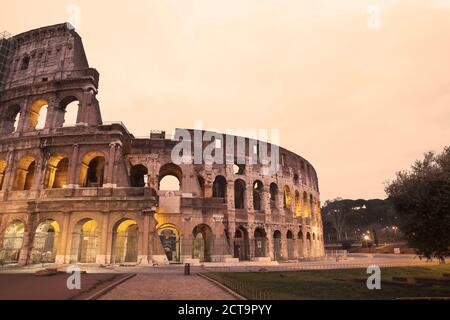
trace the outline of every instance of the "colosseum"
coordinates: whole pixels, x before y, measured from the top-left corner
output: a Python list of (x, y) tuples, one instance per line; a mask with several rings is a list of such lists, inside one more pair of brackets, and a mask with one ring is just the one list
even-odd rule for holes
[[(21, 266), (41, 263), (113, 265), (149, 265), (175, 263), (239, 263), (243, 261), (272, 264), (321, 258), (324, 254), (317, 173), (309, 162), (297, 154), (279, 147), (279, 169), (269, 175), (260, 173), (261, 164), (251, 162), (247, 154), (238, 162), (238, 151), (233, 152), (231, 163), (173, 163), (171, 153), (178, 140), (167, 137), (164, 131), (149, 131), (149, 137), (134, 137), (121, 122), (103, 122), (98, 99), (99, 72), (89, 66), (81, 38), (69, 24), (64, 23), (32, 30), (15, 36), (3, 36), (0, 40), (0, 264)], [(244, 142), (247, 150), (258, 153), (254, 139), (231, 136)], [(68, 123), (65, 119), (69, 112), (74, 112), (77, 123)], [(226, 144), (215, 141), (216, 149), (224, 148)]]

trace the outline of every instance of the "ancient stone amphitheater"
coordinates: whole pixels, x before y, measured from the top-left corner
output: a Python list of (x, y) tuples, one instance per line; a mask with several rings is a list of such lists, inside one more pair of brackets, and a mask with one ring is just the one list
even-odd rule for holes
[[(121, 123), (103, 122), (97, 98), (99, 75), (95, 69), (89, 67), (80, 36), (66, 23), (32, 30), (15, 36), (2, 35), (0, 41), (0, 263), (21, 265), (42, 263), (145, 264), (221, 262), (256, 261), (263, 262), (316, 259), (324, 255), (317, 174), (309, 162), (288, 150), (279, 147), (280, 169), (270, 175), (261, 175), (260, 164), (251, 164), (248, 157), (241, 163), (210, 164), (174, 164), (170, 154), (177, 141), (165, 138), (165, 133), (152, 131), (147, 138), (137, 138)], [(66, 114), (76, 111), (76, 124), (65, 121)], [(236, 137), (244, 141), (248, 150), (253, 140)]]

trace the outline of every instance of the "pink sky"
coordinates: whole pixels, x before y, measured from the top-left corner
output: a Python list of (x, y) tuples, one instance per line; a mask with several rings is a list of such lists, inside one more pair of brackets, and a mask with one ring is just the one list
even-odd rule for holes
[[(101, 76), (99, 97), (104, 121), (123, 121), (130, 131), (140, 136), (147, 136), (150, 129), (162, 129), (170, 132), (177, 127), (193, 127), (195, 120), (202, 121), (205, 128), (224, 130), (231, 128), (279, 128), (281, 145), (303, 156), (313, 164), (318, 172), (322, 201), (339, 196), (347, 198), (385, 198), (383, 182), (394, 177), (396, 171), (407, 168), (426, 151), (439, 151), (450, 142), (450, 0), (290, 0), (226, 0), (68, 1), (2, 1), (0, 5), (0, 29), (15, 34), (39, 27), (70, 20), (69, 5), (80, 7), (80, 32), (91, 66), (99, 70)], [(379, 5), (381, 29), (373, 30), (368, 27), (368, 5)]]

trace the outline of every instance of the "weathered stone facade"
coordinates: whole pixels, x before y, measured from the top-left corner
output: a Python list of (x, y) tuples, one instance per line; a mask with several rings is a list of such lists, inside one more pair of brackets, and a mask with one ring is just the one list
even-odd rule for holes
[[(4, 263), (30, 264), (39, 262), (108, 264), (113, 263), (150, 263), (255, 260), (291, 260), (321, 257), (324, 253), (317, 175), (313, 167), (301, 157), (280, 147), (281, 169), (272, 176), (261, 175), (258, 165), (247, 163), (238, 166), (231, 164), (173, 164), (170, 153), (177, 142), (166, 138), (164, 134), (152, 133), (148, 139), (136, 138), (120, 123), (103, 123), (97, 98), (99, 75), (97, 71), (89, 67), (81, 40), (77, 33), (64, 23), (26, 32), (0, 42), (2, 52), (8, 52), (2, 59), (8, 66), (0, 76), (2, 85), (0, 93), (0, 261)], [(79, 102), (76, 124), (67, 127), (64, 120), (68, 105), (75, 101)], [(179, 190), (160, 190), (160, 183), (166, 176), (174, 176), (179, 182)], [(47, 111), (42, 128), (36, 129), (44, 107)], [(250, 139), (244, 139), (248, 149)]]

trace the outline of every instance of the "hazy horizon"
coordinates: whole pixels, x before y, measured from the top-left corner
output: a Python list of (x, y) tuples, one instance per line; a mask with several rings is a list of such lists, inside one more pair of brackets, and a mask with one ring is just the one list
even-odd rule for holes
[[(441, 152), (444, 146), (450, 144), (450, 69), (447, 62), (450, 56), (450, 0), (343, 0), (336, 2), (317, 0), (290, 1), (286, 0), (182, 0), (133, 1), (133, 5), (124, 5), (119, 1), (29, 1), (0, 3), (0, 29), (15, 34), (73, 19), (73, 8), (80, 8), (78, 32), (82, 37), (89, 64), (100, 72), (99, 100), (104, 121), (122, 121), (135, 136), (148, 136), (150, 130), (159, 129), (171, 132), (176, 128), (192, 128), (195, 121), (202, 121), (205, 129), (225, 130), (231, 128), (276, 128), (280, 130), (280, 145), (306, 158), (317, 170), (322, 202), (337, 197), (356, 199), (385, 198), (383, 181), (394, 178), (396, 171), (407, 169), (427, 151)], [(378, 7), (381, 19), (376, 19)]]

